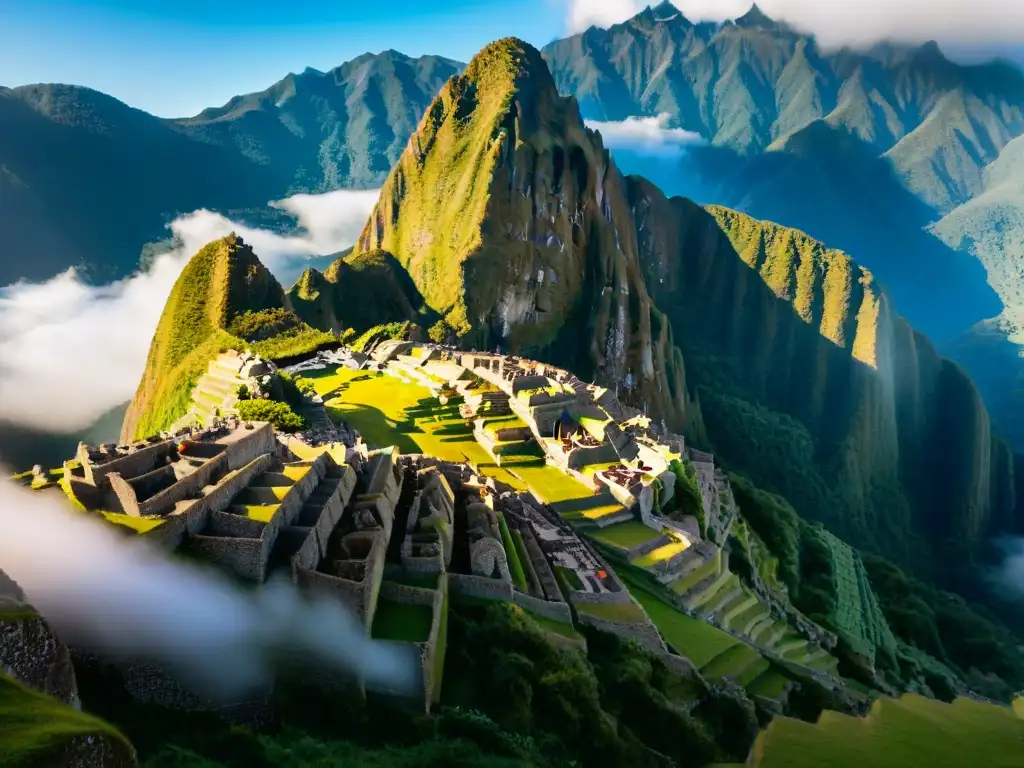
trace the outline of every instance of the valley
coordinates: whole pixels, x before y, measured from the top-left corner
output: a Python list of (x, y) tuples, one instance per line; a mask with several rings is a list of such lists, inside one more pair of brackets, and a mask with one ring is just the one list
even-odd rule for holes
[[(954, 65), (935, 44), (821, 52), (813, 39), (756, 7), (734, 21), (693, 23), (667, 2), (609, 28), (594, 27), (541, 49), (513, 36), (490, 42), (465, 65), (443, 57), (369, 53), (326, 73), (311, 69), (186, 120), (160, 120), (88, 89), (49, 85), (0, 90), (0, 181), (18, 176), (17, 205), (0, 213), (15, 259), (0, 258), (11, 279), (45, 277), (72, 263), (97, 282), (126, 275), (162, 220), (197, 205), (251, 216), (276, 195), (380, 186), (354, 247), (278, 274), (274, 241), (232, 232), (191, 252), (166, 297), (131, 401), (80, 434), (0, 426), (0, 454), (17, 472), (0, 486), (0, 765), (114, 768), (204, 766), (555, 766), (1017, 765), (1024, 732), (1024, 615), (1008, 591), (1000, 545), (1024, 534), (1012, 210), (1013, 156), (1024, 125), (1024, 74), (1006, 64)], [(615, 124), (642, 115), (703, 138), (661, 157), (619, 147)], [(50, 205), (67, 210), (66, 224), (47, 229), (49, 259), (19, 268)], [(132, 226), (117, 230), (94, 206), (116, 208), (126, 193)], [(68, 166), (57, 175), (43, 150), (59, 133)], [(108, 163), (103, 194), (75, 196)]]

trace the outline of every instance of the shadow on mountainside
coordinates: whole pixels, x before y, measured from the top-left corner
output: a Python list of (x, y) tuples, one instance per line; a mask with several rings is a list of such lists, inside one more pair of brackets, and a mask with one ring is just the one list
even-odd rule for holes
[(904, 188), (887, 159), (877, 157), (868, 144), (819, 120), (791, 137), (782, 149), (747, 158), (725, 147), (693, 146), (675, 167), (662, 159), (640, 158), (634, 153), (615, 153), (617, 162), (627, 171), (646, 174), (669, 195), (681, 195), (701, 203), (723, 205), (762, 219), (805, 231), (828, 246), (846, 251), (860, 264), (872, 271), (893, 299), (900, 314), (938, 343), (1002, 312), (1002, 303), (988, 283), (985, 268), (971, 255), (954, 250), (923, 229), (940, 215)]

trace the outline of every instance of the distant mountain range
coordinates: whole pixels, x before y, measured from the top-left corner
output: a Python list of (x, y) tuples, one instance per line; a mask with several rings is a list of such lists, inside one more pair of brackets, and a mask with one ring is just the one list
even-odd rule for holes
[(460, 65), (439, 57), (410, 58), (390, 50), (379, 55), (364, 55), (327, 73), (310, 70), (286, 77), (263, 92), (234, 98), (221, 108), (209, 109), (192, 119), (161, 120), (91, 89), (66, 85), (36, 85), (0, 90), (0, 286), (22, 278), (43, 279), (77, 264), (96, 280), (125, 276), (137, 266), (142, 244), (167, 236), (163, 226), (178, 214), (205, 207), (244, 217), (245, 211), (297, 192), (322, 192), (344, 187), (373, 187), (384, 180), (431, 99)]
[[(947, 59), (936, 45), (879, 44), (865, 51), (822, 51), (812, 38), (765, 15), (756, 5), (740, 19), (723, 23), (692, 23), (668, 2), (609, 29), (595, 28), (545, 47), (543, 53), (561, 93), (575, 96), (584, 119), (616, 121), (630, 117), (668, 115), (669, 125), (698, 133), (706, 142), (689, 148), (679, 165), (616, 148), (616, 160), (626, 173), (641, 173), (669, 193), (726, 206), (798, 229), (853, 255), (877, 276), (904, 315), (968, 368), (994, 409), (998, 429), (1024, 445), (1024, 381), (1024, 369), (1015, 340), (1024, 335), (1024, 184), (1016, 170), (1024, 164), (1024, 74), (1008, 63), (962, 66)], [(167, 236), (163, 226), (177, 214), (205, 206), (249, 222), (268, 201), (296, 193), (381, 185), (437, 91), (464, 65), (438, 57), (411, 58), (389, 51), (360, 57), (326, 73), (311, 69), (187, 119), (161, 120), (96, 92), (72, 86), (40, 85), (0, 91), (0, 286), (20, 278), (42, 279), (74, 264), (96, 281), (122, 276), (136, 267), (142, 244)]]
[(1014, 341), (1024, 303), (1024, 185), (1015, 171), (1024, 161), (1024, 73), (1001, 61), (967, 67), (948, 60), (934, 42), (919, 46), (880, 44), (866, 50), (821, 51), (814, 39), (766, 16), (757, 6), (735, 22), (692, 24), (668, 2), (609, 29), (596, 28), (550, 45), (543, 50), (561, 92), (576, 94), (585, 118), (612, 122), (632, 116), (669, 115), (668, 125), (699, 133), (706, 143), (689, 148), (679, 166), (621, 150), (616, 155), (625, 171), (649, 176), (667, 192), (733, 208), (803, 230), (853, 255), (883, 282), (903, 314), (970, 369), (989, 402), (1002, 402), (996, 413), (1000, 430), (1024, 442), (1024, 371)]

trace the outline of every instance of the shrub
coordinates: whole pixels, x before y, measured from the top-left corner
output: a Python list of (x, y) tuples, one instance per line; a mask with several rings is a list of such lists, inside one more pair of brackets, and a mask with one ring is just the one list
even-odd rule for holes
[(454, 333), (453, 330), (444, 319), (441, 319), (430, 328), (428, 332), (429, 338), (436, 343), (441, 344), (447, 343)]
[(285, 403), (272, 400), (257, 399), (239, 402), (239, 417), (248, 421), (263, 421), (270, 422), (278, 431), (293, 433), (303, 429), (305, 425), (304, 420)]
[(252, 396), (248, 386), (246, 384), (242, 384), (238, 386), (236, 392), (236, 396), (239, 401), (243, 401), (250, 400)]

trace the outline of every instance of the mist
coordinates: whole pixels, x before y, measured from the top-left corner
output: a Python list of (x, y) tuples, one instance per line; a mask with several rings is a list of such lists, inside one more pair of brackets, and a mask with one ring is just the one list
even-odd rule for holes
[(665, 157), (678, 157), (690, 146), (704, 142), (699, 133), (677, 128), (669, 127), (672, 117), (666, 113), (655, 117), (630, 117), (623, 121), (615, 122), (595, 121), (591, 120), (585, 121), (588, 127), (601, 133), (605, 147), (614, 150), (632, 150), (648, 156)]
[(151, 340), (169, 292), (190, 257), (208, 242), (237, 231), (272, 271), (280, 272), (312, 256), (331, 255), (354, 244), (378, 197), (377, 190), (357, 191), (341, 190), (320, 195), (298, 195), (269, 204), (294, 216), (300, 229), (296, 233), (283, 235), (265, 229), (251, 228), (205, 209), (179, 217), (168, 226), (176, 244), (175, 249), (156, 258), (148, 270), (109, 285), (95, 286), (83, 282), (74, 268), (44, 283), (19, 283), (0, 289), (0, 421), (51, 432), (67, 433), (85, 429), (105, 413), (131, 399), (142, 375)]
[(1018, 537), (1005, 537), (997, 543), (1003, 551), (1005, 558), (1000, 567), (991, 574), (993, 584), (999, 591), (1015, 600), (1024, 601), (1024, 538)]
[[(1024, 45), (1024, 3), (1012, 0), (827, 0), (758, 0), (758, 6), (773, 19), (787, 22), (802, 30), (815, 34), (823, 46), (866, 45), (883, 40), (921, 43), (933, 40), (951, 48), (965, 46), (974, 50), (988, 46)], [(570, 33), (580, 32), (593, 25), (606, 27), (623, 21), (640, 12), (648, 5), (657, 6), (656, 0), (564, 0), (567, 28)], [(736, 19), (751, 8), (752, 0), (671, 0), (691, 21)]]
[[(112, 660), (155, 662), (192, 690), (215, 699), (229, 700), (268, 686), (282, 657), (311, 669), (358, 670), (368, 681), (407, 691), (415, 681), (415, 670), (391, 646), (369, 640), (359, 619), (337, 600), (302, 596), (289, 581), (272, 582), (258, 589), (242, 589), (216, 571), (180, 562), (138, 540), (126, 537), (86, 514), (71, 510), (61, 495), (52, 496), (4, 482), (0, 484), (0, 569), (16, 582), (31, 605), (42, 614), (64, 641)], [(0, 466), (2, 477), (10, 473)]]

